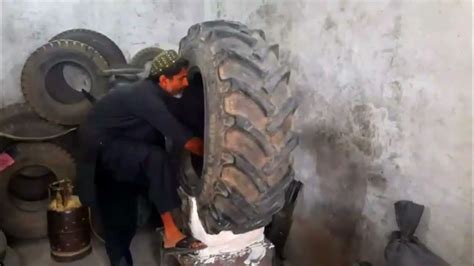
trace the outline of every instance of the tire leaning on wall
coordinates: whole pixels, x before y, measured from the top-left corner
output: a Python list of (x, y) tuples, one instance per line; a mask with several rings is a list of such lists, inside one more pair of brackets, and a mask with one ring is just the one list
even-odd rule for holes
[[(267, 44), (263, 31), (250, 29), (242, 24), (225, 21), (210, 21), (192, 26), (185, 37), (180, 42), (180, 55), (190, 62), (189, 75), (194, 78), (199, 71), (205, 92), (205, 152), (202, 176), (197, 185), (191, 184), (197, 189), (187, 192), (196, 197), (200, 219), (208, 233), (216, 233), (223, 230), (230, 230), (236, 233), (242, 233), (264, 226), (270, 222), (272, 215), (283, 207), (286, 189), (293, 179), (294, 175), (291, 164), (290, 152), (297, 146), (297, 137), (291, 130), (293, 114), (297, 106), (295, 99), (290, 96), (288, 83), (290, 71), (287, 67), (279, 63), (278, 46)], [(189, 181), (184, 178), (184, 183)]]
[(69, 40), (57, 40), (49, 43), (41, 47), (31, 54), (27, 60), (23, 68), (21, 81), (22, 91), (29, 105), (42, 117), (55, 123), (66, 125), (77, 125), (84, 119), (91, 106), (90, 102), (86, 99), (80, 91), (75, 91), (69, 87), (65, 86), (57, 86), (65, 82), (57, 82), (57, 76), (54, 72), (52, 76), (53, 81), (51, 86), (47, 85), (46, 79), (49, 72), (54, 67), (63, 63), (71, 63), (78, 65), (86, 71), (90, 78), (90, 89), (89, 93), (96, 98), (103, 96), (109, 89), (108, 81), (107, 77), (101, 75), (101, 71), (108, 68), (108, 65), (104, 58), (93, 48), (81, 42)]
[(66, 178), (75, 179), (75, 163), (71, 156), (61, 148), (51, 143), (17, 143), (16, 146), (17, 154), (15, 158), (15, 164), (0, 173), (0, 226), (5, 233), (19, 239), (30, 239), (44, 237), (47, 235), (47, 204), (38, 210), (25, 211), (16, 206), (8, 190), (8, 185), (11, 178), (22, 169), (31, 166), (43, 166), (52, 172), (56, 178)]
[(156, 47), (149, 47), (141, 50), (136, 53), (132, 58), (130, 64), (133, 66), (142, 68), (146, 67), (147, 63), (151, 62), (155, 57), (163, 51), (163, 49)]
[(94, 31), (86, 29), (72, 29), (60, 33), (55, 36), (51, 38), (50, 42), (58, 40), (63, 39), (78, 41), (85, 44), (90, 46), (97, 50), (104, 58), (111, 67), (116, 67), (126, 65), (126, 60), (124, 54), (114, 41), (113, 41), (105, 35), (101, 33)]

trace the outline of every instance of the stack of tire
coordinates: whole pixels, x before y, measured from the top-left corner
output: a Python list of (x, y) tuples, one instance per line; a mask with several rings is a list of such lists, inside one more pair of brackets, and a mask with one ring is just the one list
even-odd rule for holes
[(142, 68), (161, 51), (158, 47), (147, 48), (139, 52), (128, 64), (120, 48), (110, 39), (101, 33), (84, 29), (73, 29), (61, 33), (55, 36), (46, 44), (34, 51), (25, 62), (21, 75), (21, 87), (26, 103), (7, 106), (0, 110), (0, 152), (7, 150), (15, 151), (15, 164), (0, 173), (0, 227), (8, 236), (18, 239), (33, 239), (47, 236), (47, 221), (46, 214), (48, 203), (47, 185), (57, 178), (75, 179), (75, 155), (77, 151), (77, 136), (74, 130), (84, 118), (92, 106), (82, 91), (83, 89), (95, 98), (99, 98), (106, 94), (111, 86), (109, 77), (103, 74), (103, 70), (114, 68), (133, 67)]

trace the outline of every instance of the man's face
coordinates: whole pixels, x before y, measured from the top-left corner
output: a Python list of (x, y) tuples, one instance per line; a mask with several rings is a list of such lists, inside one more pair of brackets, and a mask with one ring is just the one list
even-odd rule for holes
[(178, 95), (182, 93), (184, 89), (188, 87), (189, 86), (188, 79), (187, 74), (188, 76), (188, 72), (186, 68), (183, 68), (179, 73), (175, 75), (170, 79), (169, 79), (165, 76), (161, 76), (165, 78), (160, 78), (160, 84), (163, 88), (167, 92), (172, 95)]

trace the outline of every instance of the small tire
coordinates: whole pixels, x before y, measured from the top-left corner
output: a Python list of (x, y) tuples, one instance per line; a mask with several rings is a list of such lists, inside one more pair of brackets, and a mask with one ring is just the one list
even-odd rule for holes
[(11, 178), (25, 167), (34, 166), (42, 166), (47, 168), (54, 174), (56, 178), (64, 178), (75, 179), (75, 164), (71, 156), (58, 146), (50, 143), (19, 143), (15, 145), (17, 152), (15, 165), (14, 164), (0, 173), (0, 226), (7, 235), (20, 239), (31, 239), (45, 237), (47, 234), (47, 202), (38, 210), (25, 211), (19, 208), (8, 191), (8, 185)]
[[(86, 72), (90, 79), (90, 89), (89, 93), (98, 99), (109, 91), (108, 78), (101, 75), (101, 71), (108, 68), (108, 64), (98, 51), (91, 47), (81, 42), (69, 40), (58, 40), (49, 43), (36, 50), (27, 60), (23, 68), (21, 79), (22, 92), (29, 105), (42, 117), (54, 123), (65, 125), (77, 125), (81, 123), (91, 108), (91, 104), (80, 91), (76, 91), (65, 85), (64, 77), (49, 72), (64, 63), (68, 63), (80, 66), (80, 68)], [(51, 81), (51, 85), (47, 85), (46, 80)]]
[(72, 40), (81, 42), (90, 46), (97, 50), (104, 58), (111, 67), (117, 67), (122, 66), (127, 64), (126, 59), (123, 53), (116, 43), (105, 35), (101, 33), (94, 31), (86, 29), (72, 29), (60, 33), (53, 37), (50, 41), (54, 41), (62, 39)]
[(133, 66), (141, 68), (145, 68), (147, 64), (147, 63), (151, 62), (154, 58), (162, 52), (163, 52), (163, 49), (156, 47), (149, 47), (141, 50), (134, 55), (131, 60), (130, 64)]

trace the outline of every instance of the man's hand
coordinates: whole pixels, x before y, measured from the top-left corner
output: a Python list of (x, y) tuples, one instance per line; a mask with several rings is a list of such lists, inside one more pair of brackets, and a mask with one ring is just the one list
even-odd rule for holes
[(194, 137), (187, 141), (184, 147), (187, 150), (194, 154), (199, 156), (203, 156), (203, 150), (204, 150), (203, 146), (203, 142), (200, 138)]

